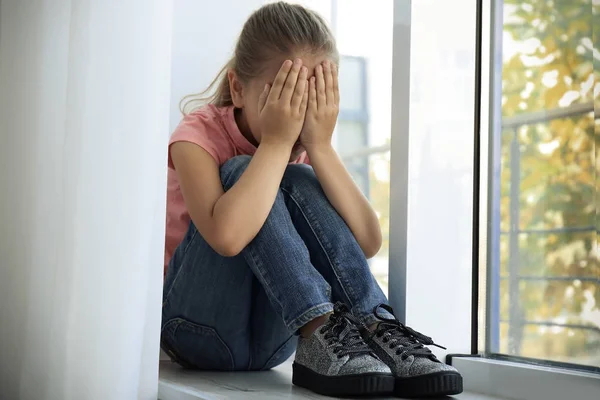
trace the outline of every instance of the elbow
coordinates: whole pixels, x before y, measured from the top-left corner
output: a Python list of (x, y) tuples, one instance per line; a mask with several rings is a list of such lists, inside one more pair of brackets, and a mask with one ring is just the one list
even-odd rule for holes
[(377, 234), (371, 235), (365, 239), (361, 245), (364, 254), (367, 259), (373, 258), (380, 250), (382, 246), (382, 239), (381, 232), (378, 228)]
[(233, 242), (227, 241), (220, 242), (220, 241), (212, 246), (215, 251), (220, 255), (227, 258), (232, 257), (239, 255), (244, 248)]
[(242, 242), (238, 234), (233, 232), (231, 233), (221, 233), (215, 236), (211, 245), (212, 248), (220, 255), (224, 257), (234, 257), (240, 254), (247, 244)]
[(220, 255), (227, 258), (234, 257), (240, 254), (242, 249), (240, 249), (234, 246), (228, 245), (219, 245), (221, 246), (216, 246), (212, 248)]
[(371, 244), (363, 248), (363, 252), (364, 252), (366, 258), (369, 259), (373, 258), (374, 256), (378, 254), (378, 253), (381, 248), (381, 242), (380, 242), (376, 244)]
[(192, 214), (192, 221), (197, 228), (198, 232), (210, 247), (218, 254), (224, 257), (234, 257), (240, 254), (250, 241), (245, 241), (243, 233), (234, 225), (227, 221), (216, 221), (211, 218), (195, 218)]

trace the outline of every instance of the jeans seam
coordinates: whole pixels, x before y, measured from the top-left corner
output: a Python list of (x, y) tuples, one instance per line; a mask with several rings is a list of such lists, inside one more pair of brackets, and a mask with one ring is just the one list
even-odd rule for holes
[[(261, 371), (267, 370), (266, 368), (275, 358), (277, 356), (283, 351), (290, 341), (293, 340), (294, 336), (292, 334), (286, 341), (279, 346), (276, 350), (260, 368)], [(250, 356), (252, 359), (252, 354)]]
[(284, 309), (281, 301), (271, 287), (271, 281), (267, 278), (268, 274), (262, 267), (261, 264), (260, 257), (257, 257), (254, 251), (251, 246), (247, 246), (246, 250), (249, 254), (249, 258), (255, 266), (257, 271), (260, 275), (264, 282), (263, 288), (268, 293), (269, 297), (275, 300), (282, 313)]
[(346, 286), (350, 286), (341, 278), (339, 274), (335, 264), (332, 260), (329, 253), (323, 243), (321, 239), (315, 230), (313, 224), (298, 200), (296, 199), (291, 191), (287, 189), (282, 187), (281, 190), (288, 194), (289, 198), (295, 203), (299, 210), (301, 214), (307, 223), (311, 230), (319, 245), (325, 254), (326, 258), (338, 281), (346, 297), (350, 307), (353, 309), (354, 305), (350, 296), (348, 293)]
[(379, 322), (379, 320), (376, 316), (369, 312), (365, 312), (367, 313), (361, 313), (357, 315), (357, 313), (353, 314), (362, 322), (368, 326), (374, 324), (374, 323)]
[[(177, 362), (180, 363), (181, 361), (193, 368), (193, 364), (180, 355), (175, 337), (182, 324), (188, 324), (193, 330), (194, 334), (207, 337), (209, 336), (221, 343), (229, 360), (231, 366), (228, 370), (235, 370), (236, 366), (234, 357), (227, 343), (223, 339), (215, 328), (211, 326), (198, 324), (182, 317), (174, 317), (167, 321), (167, 322), (161, 330), (161, 340), (164, 330), (171, 325), (173, 325), (172, 332), (168, 333), (172, 341), (172, 345), (166, 344), (173, 354), (177, 356)], [(201, 329), (196, 329), (197, 326)]]
[(185, 266), (185, 257), (187, 253), (188, 249), (191, 244), (191, 243), (195, 238), (198, 233), (197, 229), (194, 229), (194, 232), (185, 247), (183, 251), (183, 259), (179, 269), (178, 270), (168, 291), (162, 304), (163, 308), (167, 302), (170, 295), (182, 271)]
[[(250, 253), (250, 257), (255, 265), (258, 272), (264, 280), (264, 285), (262, 285), (267, 294), (273, 297), (269, 297), (275, 300), (281, 311), (282, 317), (284, 313), (284, 308), (282, 303), (278, 296), (272, 291), (271, 286), (271, 282), (267, 279), (268, 273), (267, 275), (260, 265), (260, 260), (257, 256), (256, 258), (252, 248), (247, 249)], [(325, 302), (312, 307), (308, 310), (303, 313), (300, 317), (297, 317), (288, 322), (284, 318), (284, 322), (290, 330), (295, 331), (308, 322), (313, 319), (317, 317), (326, 313), (326, 312), (321, 313), (307, 320), (296, 327), (300, 320), (312, 311), (321, 306), (328, 305), (331, 310), (333, 309), (333, 305), (329, 302)]]

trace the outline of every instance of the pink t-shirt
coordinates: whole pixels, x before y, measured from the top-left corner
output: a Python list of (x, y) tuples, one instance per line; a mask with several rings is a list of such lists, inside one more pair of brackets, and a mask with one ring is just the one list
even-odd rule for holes
[[(254, 155), (256, 147), (247, 140), (240, 131), (234, 119), (234, 107), (217, 107), (213, 105), (207, 105), (185, 116), (170, 138), (169, 149), (172, 143), (183, 141), (194, 143), (201, 147), (211, 155), (220, 166), (233, 157), (240, 155)], [(175, 250), (183, 239), (189, 227), (190, 217), (185, 205), (175, 170), (169, 152), (168, 171), (165, 250), (165, 274), (169, 262)], [(308, 163), (306, 152), (292, 163)]]

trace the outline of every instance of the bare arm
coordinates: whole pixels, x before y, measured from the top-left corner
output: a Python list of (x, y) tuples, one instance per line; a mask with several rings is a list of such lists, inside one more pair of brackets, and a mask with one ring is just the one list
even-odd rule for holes
[(332, 63), (326, 62), (316, 68), (315, 77), (311, 78), (309, 90), (309, 101), (305, 125), (301, 134), (301, 140), (308, 153), (312, 165), (328, 199), (348, 225), (367, 258), (373, 257), (380, 249), (382, 241), (381, 231), (378, 219), (370, 204), (355, 183), (331, 145), (331, 139), (337, 118), (339, 103), (339, 88), (337, 76), (337, 67)]
[(239, 253), (256, 235), (264, 223), (273, 204), (284, 172), (288, 162), (291, 147), (264, 144), (259, 146), (247, 169), (229, 191), (225, 193), (220, 178), (219, 167), (210, 154), (196, 144), (185, 142), (179, 142), (171, 145), (171, 155), (178, 177), (186, 206), (196, 227), (204, 239), (220, 254), (226, 256), (233, 256)]
[(275, 80), (272, 89), (267, 85), (259, 101), (262, 136), (261, 143), (246, 170), (230, 190), (225, 193), (221, 182), (219, 167), (209, 153), (195, 144), (184, 142), (174, 143), (171, 147), (171, 156), (179, 181), (186, 206), (192, 220), (202, 236), (215, 251), (225, 256), (233, 256), (239, 253), (256, 235), (262, 227), (274, 203), (284, 171), (287, 166), (292, 148), (301, 130), (307, 105), (308, 87), (306, 80), (306, 69), (290, 62), (285, 62)]
[(309, 158), (320, 183), (328, 199), (349, 227), (367, 258), (375, 256), (381, 247), (382, 237), (379, 221), (369, 202), (355, 183), (335, 151), (331, 146), (309, 149)]

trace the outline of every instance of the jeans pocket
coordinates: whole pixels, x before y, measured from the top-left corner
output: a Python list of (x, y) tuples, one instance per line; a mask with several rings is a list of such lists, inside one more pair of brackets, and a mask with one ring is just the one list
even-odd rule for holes
[(219, 335), (214, 328), (193, 323), (182, 318), (174, 318), (165, 323), (162, 329), (161, 336), (161, 347), (172, 357), (175, 362), (186, 368), (209, 370), (215, 370), (230, 371), (234, 369), (234, 360), (231, 351)]

